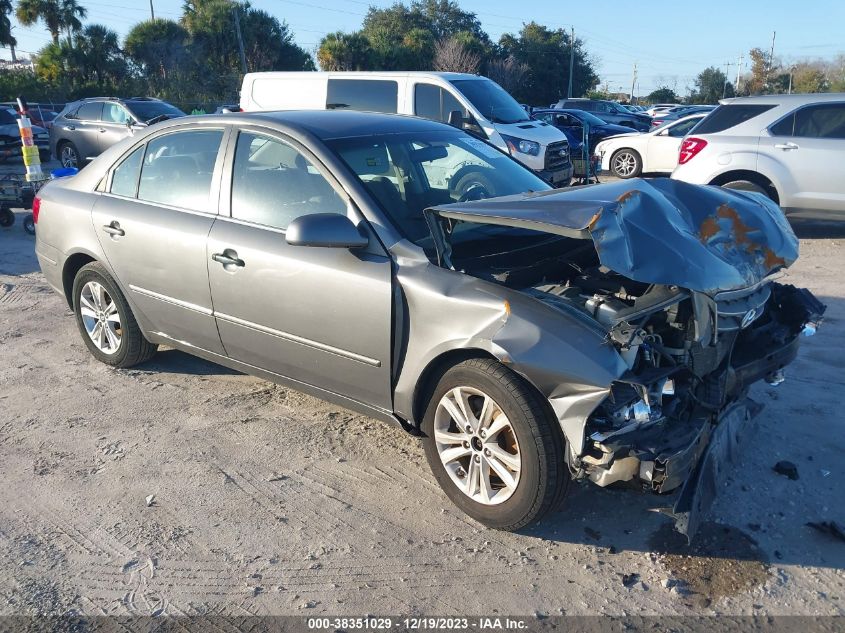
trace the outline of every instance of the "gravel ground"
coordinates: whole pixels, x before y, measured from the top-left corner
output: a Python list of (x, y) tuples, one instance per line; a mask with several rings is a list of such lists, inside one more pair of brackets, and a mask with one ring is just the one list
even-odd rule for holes
[[(419, 440), (394, 428), (296, 392), (166, 349), (140, 368), (117, 371), (95, 361), (83, 345), (67, 304), (44, 284), (21, 218), (0, 237), (0, 615), (23, 614), (415, 614), (842, 614), (845, 603), (845, 543), (808, 527), (807, 521), (835, 521), (845, 526), (842, 399), (845, 392), (843, 247), (841, 226), (804, 226), (801, 257), (785, 281), (810, 287), (830, 308), (819, 336), (808, 340), (782, 387), (757, 387), (753, 395), (766, 405), (701, 538), (691, 549), (654, 509), (662, 500), (630, 491), (577, 486), (563, 509), (532, 528), (513, 535), (481, 528), (452, 507), (430, 476)], [(779, 459), (796, 463), (800, 479), (793, 480), (772, 471)]]

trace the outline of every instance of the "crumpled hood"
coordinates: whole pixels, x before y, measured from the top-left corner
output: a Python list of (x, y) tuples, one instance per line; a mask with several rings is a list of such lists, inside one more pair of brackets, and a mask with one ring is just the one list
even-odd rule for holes
[(798, 258), (798, 241), (779, 207), (762, 195), (660, 178), (656, 179), (635, 179), (619, 182), (439, 206), (426, 211), (431, 214), (470, 222), (503, 225), (540, 231), (576, 238), (593, 240), (601, 263), (609, 269), (640, 282), (673, 285), (708, 294), (751, 286), (776, 271), (791, 265)]

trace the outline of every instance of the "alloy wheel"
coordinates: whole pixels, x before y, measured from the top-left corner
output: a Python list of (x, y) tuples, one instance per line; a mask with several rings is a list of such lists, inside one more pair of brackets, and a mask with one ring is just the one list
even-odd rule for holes
[(434, 440), (441, 462), (455, 486), (471, 499), (485, 505), (497, 505), (509, 499), (518, 486), (522, 464), (519, 447), (513, 427), (501, 407), (489, 396), (480, 390), (460, 385), (448, 391), (439, 402), (434, 417)]
[(85, 329), (88, 335), (96, 347), (105, 354), (114, 354), (120, 347), (122, 336), (122, 330), (117, 305), (104, 286), (95, 281), (89, 281), (83, 287), (80, 294), (80, 303), (79, 307)]
[(64, 145), (61, 150), (60, 157), (60, 161), (63, 167), (70, 168), (68, 167), (78, 168), (78, 158), (76, 152), (72, 146), (68, 145)]
[(626, 177), (631, 176), (635, 173), (637, 162), (633, 154), (629, 152), (618, 152), (613, 158), (613, 162), (612, 166), (614, 173), (621, 177)]

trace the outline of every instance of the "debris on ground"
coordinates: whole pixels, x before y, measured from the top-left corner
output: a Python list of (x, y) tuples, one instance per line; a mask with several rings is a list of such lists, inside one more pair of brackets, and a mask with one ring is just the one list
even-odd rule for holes
[(631, 573), (629, 574), (622, 574), (622, 582), (623, 586), (627, 588), (631, 588), (639, 582), (640, 576), (638, 573)]
[(798, 480), (799, 478), (798, 469), (796, 465), (789, 461), (784, 460), (776, 463), (773, 469), (776, 472), (787, 477), (791, 480)]
[(807, 522), (806, 525), (822, 533), (842, 541), (845, 541), (845, 529), (834, 521), (823, 521), (819, 522)]
[(155, 500), (155, 496), (154, 494), (146, 497), (145, 500), (146, 506), (148, 507), (152, 506)]

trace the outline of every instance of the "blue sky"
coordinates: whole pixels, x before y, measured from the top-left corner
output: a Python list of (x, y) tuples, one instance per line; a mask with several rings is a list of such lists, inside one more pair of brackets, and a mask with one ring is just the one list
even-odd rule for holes
[[(660, 84), (669, 84), (683, 94), (698, 72), (711, 64), (725, 69), (726, 62), (732, 64), (728, 69), (731, 80), (735, 77), (740, 53), (745, 53), (744, 70), (749, 71), (747, 51), (756, 45), (767, 49), (771, 44), (772, 32), (776, 30), (775, 55), (791, 60), (820, 57), (829, 58), (845, 51), (845, 3), (840, 0), (806, 0), (800, 3), (782, 0), (700, 0), (696, 2), (589, 1), (564, 3), (559, 0), (538, 0), (520, 3), (509, 0), (458, 0), (463, 9), (477, 13), (485, 29), (495, 41), (504, 32), (517, 32), (523, 23), (534, 20), (552, 27), (575, 27), (576, 36), (585, 40), (602, 80), (612, 90), (630, 91), (634, 62), (638, 64), (639, 94), (646, 94)], [(251, 0), (252, 5), (287, 21), (301, 46), (312, 51), (326, 32), (357, 29), (369, 5), (389, 6), (394, 0)], [(89, 12), (88, 21), (102, 23), (124, 35), (136, 22), (149, 17), (149, 0), (80, 0)], [(50, 39), (41, 26), (25, 27), (17, 25), (14, 30), (21, 52), (35, 52)], [(157, 17), (177, 19), (181, 12), (181, 0), (153, 0)], [(8, 50), (2, 50), (2, 57), (9, 58)]]

